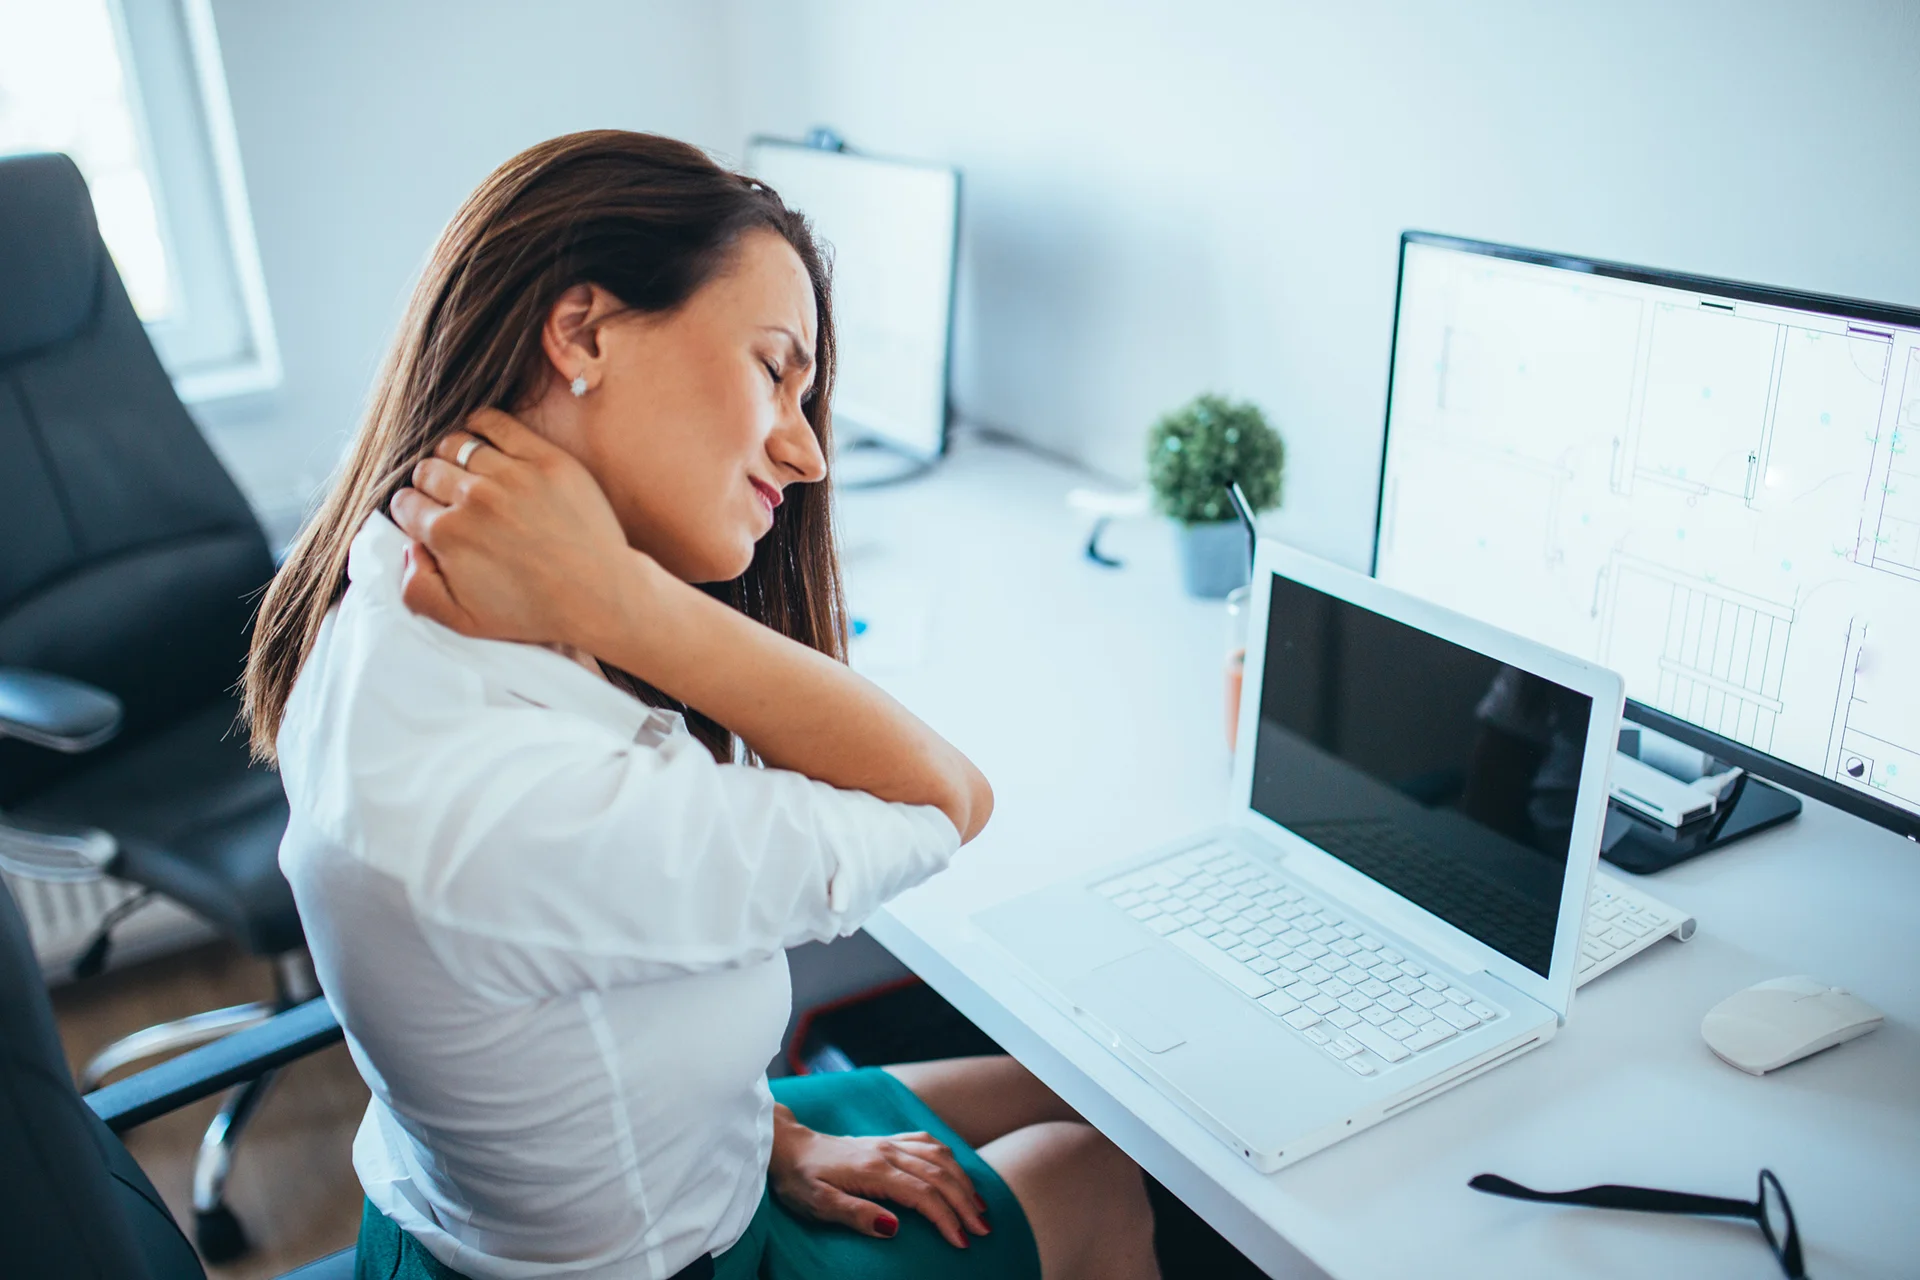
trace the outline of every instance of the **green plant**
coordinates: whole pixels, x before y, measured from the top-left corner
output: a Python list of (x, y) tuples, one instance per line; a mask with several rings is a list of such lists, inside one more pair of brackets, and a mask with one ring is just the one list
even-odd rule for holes
[(1284, 462), (1284, 443), (1256, 405), (1207, 394), (1162, 417), (1149, 432), (1147, 451), (1148, 477), (1158, 510), (1186, 524), (1198, 524), (1232, 519), (1234, 515), (1225, 486), (1238, 481), (1255, 513), (1279, 506)]

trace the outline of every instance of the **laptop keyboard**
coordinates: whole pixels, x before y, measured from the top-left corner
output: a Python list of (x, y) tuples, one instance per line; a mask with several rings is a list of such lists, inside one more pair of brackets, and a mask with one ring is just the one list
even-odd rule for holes
[(1502, 1017), (1504, 1013), (1347, 920), (1339, 909), (1292, 884), (1267, 867), (1221, 846), (1206, 846), (1095, 885), (1095, 891), (1221, 977), (1302, 1038), (1361, 1077), (1370, 1077), (1443, 1045), (1458, 1034)]
[[(1429, 909), (1482, 937), (1501, 937), (1538, 954), (1550, 954), (1554, 939), (1553, 928), (1514, 891), (1449, 859), (1396, 824), (1379, 820), (1336, 820), (1293, 824), (1289, 829), (1373, 878), (1426, 904)], [(1575, 986), (1585, 984), (1669, 935), (1686, 942), (1693, 935), (1696, 922), (1681, 911), (1606, 874), (1596, 873), (1591, 885)]]
[(1288, 824), (1293, 832), (1371, 878), (1391, 888), (1476, 937), (1502, 940), (1509, 955), (1538, 957), (1543, 961), (1551, 954), (1555, 932), (1553, 915), (1497, 880), (1480, 873), (1457, 857), (1450, 857), (1395, 822), (1378, 819), (1348, 819)]
[(1576, 980), (1580, 987), (1669, 935), (1684, 943), (1695, 933), (1696, 921), (1684, 912), (1604, 873), (1596, 873), (1591, 887)]

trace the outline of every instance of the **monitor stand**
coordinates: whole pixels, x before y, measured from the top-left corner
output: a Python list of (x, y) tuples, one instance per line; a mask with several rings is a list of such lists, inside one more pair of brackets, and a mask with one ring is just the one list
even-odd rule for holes
[(918, 477), (931, 469), (937, 459), (927, 459), (898, 451), (883, 443), (871, 440), (856, 440), (836, 447), (833, 463), (834, 485), (839, 489), (862, 489), (882, 487)]
[(1738, 778), (1713, 815), (1680, 828), (1667, 827), (1610, 801), (1601, 844), (1601, 856), (1616, 867), (1637, 875), (1650, 874), (1780, 824), (1798, 815), (1803, 807), (1799, 797), (1747, 773)]

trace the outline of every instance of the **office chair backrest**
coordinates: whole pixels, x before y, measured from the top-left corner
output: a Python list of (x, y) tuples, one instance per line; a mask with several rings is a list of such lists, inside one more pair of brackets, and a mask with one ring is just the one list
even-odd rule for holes
[(76, 1093), (23, 917), (0, 880), (0, 1275), (68, 1280), (205, 1280), (205, 1272), (153, 1187), (125, 1148)]
[[(0, 664), (39, 668), (84, 680), (118, 695), (127, 709), (120, 747), (228, 692), (241, 674), (253, 597), (274, 571), (270, 551), (248, 505), (176, 397), (100, 237), (87, 187), (71, 160), (57, 154), (0, 159)], [(0, 807), (51, 784), (77, 761), (0, 740)]]

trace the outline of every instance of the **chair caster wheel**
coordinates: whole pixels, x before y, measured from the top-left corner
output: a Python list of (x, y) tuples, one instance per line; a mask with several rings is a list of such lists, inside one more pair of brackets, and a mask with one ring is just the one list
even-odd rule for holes
[(218, 1265), (235, 1260), (249, 1251), (250, 1245), (238, 1220), (229, 1208), (222, 1205), (212, 1210), (195, 1212), (195, 1236), (197, 1249), (207, 1263)]

